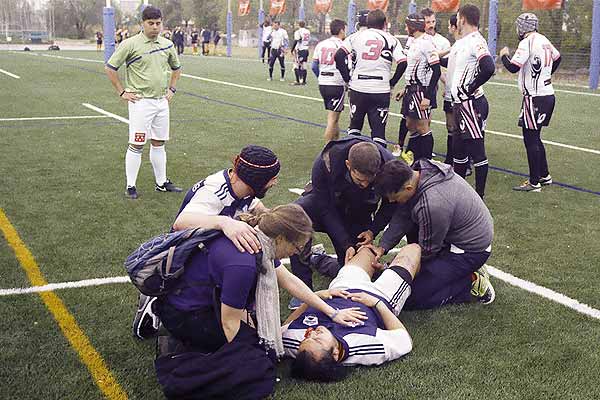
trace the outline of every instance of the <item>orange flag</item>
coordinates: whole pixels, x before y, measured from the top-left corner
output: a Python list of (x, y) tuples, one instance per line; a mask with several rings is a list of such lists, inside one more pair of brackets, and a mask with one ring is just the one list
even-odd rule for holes
[(315, 8), (315, 13), (320, 13), (324, 14), (329, 13), (332, 9), (333, 4), (333, 0), (315, 0), (315, 5), (314, 10)]
[(389, 0), (368, 0), (368, 9), (371, 10), (380, 9), (385, 12), (387, 12), (387, 11)]
[(552, 10), (561, 9), (562, 5), (562, 0), (523, 0), (523, 10)]
[(250, 11), (250, 0), (239, 0), (238, 7), (238, 16), (244, 16), (249, 15)]
[(440, 12), (457, 12), (459, 8), (460, 2), (459, 0), (432, 0), (431, 5), (432, 10), (437, 13)]
[(269, 14), (272, 16), (285, 13), (286, 7), (285, 0), (271, 0), (270, 10)]

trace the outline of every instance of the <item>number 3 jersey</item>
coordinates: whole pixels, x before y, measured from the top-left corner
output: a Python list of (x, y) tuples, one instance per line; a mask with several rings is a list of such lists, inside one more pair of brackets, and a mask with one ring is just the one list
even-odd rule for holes
[(313, 59), (319, 62), (319, 74), (318, 81), (319, 85), (334, 86), (344, 86), (344, 81), (340, 73), (335, 64), (335, 54), (342, 45), (343, 44), (342, 40), (337, 37), (331, 37), (318, 43), (313, 54)]
[(344, 40), (342, 48), (349, 54), (352, 54), (353, 66), (349, 88), (355, 91), (365, 93), (390, 93), (390, 86), (389, 82), (391, 77), (392, 65), (407, 61), (401, 43), (392, 35), (382, 30), (370, 28), (356, 33), (348, 37)]
[(524, 96), (539, 96), (554, 95), (554, 90), (551, 82), (552, 66), (554, 61), (560, 57), (560, 53), (545, 36), (536, 32), (533, 32), (520, 42), (518, 47), (510, 62), (520, 67), (518, 78), (518, 83)]

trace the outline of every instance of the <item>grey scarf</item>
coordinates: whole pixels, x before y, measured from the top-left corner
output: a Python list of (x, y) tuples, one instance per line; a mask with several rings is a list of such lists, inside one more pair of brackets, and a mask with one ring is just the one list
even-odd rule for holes
[(256, 313), (258, 324), (257, 330), (260, 341), (267, 349), (274, 349), (278, 357), (282, 356), (284, 352), (280, 324), (280, 311), (279, 292), (277, 278), (274, 265), (275, 249), (275, 242), (257, 228), (257, 235), (261, 245), (263, 254), (262, 259), (262, 271), (259, 271), (256, 292)]

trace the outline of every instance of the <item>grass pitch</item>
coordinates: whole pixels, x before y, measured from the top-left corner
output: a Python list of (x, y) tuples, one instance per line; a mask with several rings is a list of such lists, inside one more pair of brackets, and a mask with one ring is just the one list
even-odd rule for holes
[[(431, 311), (405, 312), (401, 318), (414, 339), (414, 351), (402, 360), (377, 368), (357, 368), (345, 382), (321, 386), (291, 380), (287, 361), (281, 364), (276, 399), (392, 399), (477, 399), (598, 399), (600, 322), (495, 279), (497, 299), (491, 306), (453, 306)], [(122, 261), (139, 243), (169, 227), (184, 195), (156, 193), (146, 148), (138, 183), (141, 198), (134, 202), (124, 199), (124, 160), (128, 126), (109, 117), (88, 120), (0, 121), (4, 147), (0, 161), (0, 205), (34, 256), (49, 283), (124, 275)], [(289, 202), (296, 197), (286, 189), (302, 186), (309, 177), (312, 161), (321, 148), (325, 113), (322, 102), (183, 77), (171, 107), (171, 140), (167, 146), (169, 178), (186, 189), (212, 172), (230, 165), (233, 156), (248, 142), (271, 147), (283, 161), (280, 183), (264, 200), (268, 206)], [(490, 165), (503, 170), (490, 170), (486, 200), (495, 221), (495, 242), (489, 264), (600, 309), (598, 293), (600, 246), (600, 195), (558, 186), (544, 188), (542, 193), (517, 193), (510, 190), (528, 172), (524, 147), (520, 139), (488, 134), (486, 140)], [(36, 294), (0, 297), (2, 361), (0, 368), (0, 398), (24, 398), (99, 399), (104, 397)], [(1, 51), (0, 68), (19, 75), (19, 80), (0, 74), (3, 95), (0, 104), (0, 118), (99, 115), (81, 105), (86, 102), (127, 118), (126, 104), (117, 98), (99, 63)], [(120, 284), (56, 291), (130, 398), (162, 399), (153, 369), (154, 343), (133, 341), (129, 332), (137, 295), (132, 285)], [(293, 73), (290, 65), (286, 82), (267, 82), (264, 64), (251, 60), (183, 56), (184, 74), (320, 99), (315, 79), (311, 74), (307, 87), (289, 87)], [(550, 126), (543, 131), (543, 139), (590, 149), (600, 150), (598, 115), (600, 97), (557, 92), (557, 106)], [(554, 181), (593, 192), (600, 192), (597, 170), (600, 154), (546, 145)], [(522, 98), (516, 87), (487, 84), (485, 88), (490, 105), (489, 130), (520, 135), (516, 123)], [(29, 287), (28, 280), (7, 243), (0, 239), (1, 288)], [(100, 52), (61, 52), (52, 55), (102, 61)], [(445, 151), (445, 127), (434, 123), (435, 152)], [(395, 141), (399, 119), (392, 116), (388, 123), (387, 138)], [(347, 109), (342, 116), (341, 127), (348, 125)], [(444, 119), (440, 110), (434, 112), (434, 120)], [(282, 305), (287, 304), (287, 294), (282, 294)], [(397, 102), (390, 111), (400, 112)]]

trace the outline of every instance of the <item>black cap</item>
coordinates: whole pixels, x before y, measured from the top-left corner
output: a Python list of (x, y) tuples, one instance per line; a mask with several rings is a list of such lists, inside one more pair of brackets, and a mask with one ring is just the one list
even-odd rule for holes
[(234, 169), (239, 178), (246, 184), (252, 188), (256, 197), (261, 198), (266, 194), (266, 190), (265, 185), (273, 178), (278, 175), (280, 168), (280, 163), (276, 155), (270, 149), (256, 145), (248, 145), (242, 149), (241, 153), (236, 157)]
[(411, 29), (415, 31), (425, 32), (425, 18), (422, 14), (418, 13), (415, 13), (408, 15), (405, 20), (405, 24)]
[(356, 24), (360, 27), (366, 27), (367, 25), (367, 17), (369, 13), (369, 10), (359, 10), (356, 14)]

